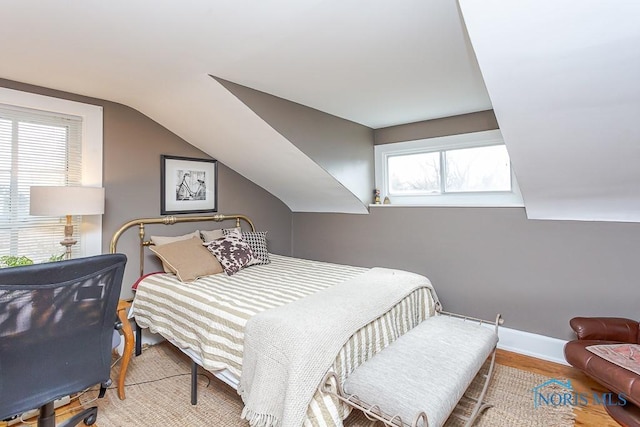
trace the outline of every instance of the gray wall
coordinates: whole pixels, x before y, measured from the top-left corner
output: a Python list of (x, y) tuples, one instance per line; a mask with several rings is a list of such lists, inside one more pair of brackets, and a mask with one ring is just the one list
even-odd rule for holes
[(498, 124), (493, 109), (484, 111), (455, 116), (400, 125), (377, 129), (374, 132), (374, 140), (376, 145), (397, 142), (408, 141), (427, 138), (432, 138), (451, 135), (498, 129)]
[[(575, 315), (605, 315), (638, 318), (640, 263), (640, 224), (527, 220), (523, 208), (428, 208), (372, 207), (370, 215), (292, 213), (279, 200), (220, 163), (219, 178), (219, 213), (247, 213), (260, 230), (269, 230), (269, 249), (275, 253), (355, 265), (400, 268), (425, 274), (432, 280), (446, 309), (490, 319), (499, 311), (505, 315), (507, 327), (565, 339), (572, 337), (567, 321)], [(207, 157), (198, 150), (137, 111), (122, 105), (0, 79), (0, 86), (104, 106), (104, 184), (107, 196), (106, 210), (103, 220), (103, 249), (107, 251), (111, 235), (123, 223), (135, 217), (159, 217), (160, 191), (160, 154)], [(491, 129), (496, 127), (492, 111), (378, 130), (374, 135), (378, 143)], [(118, 249), (130, 255), (123, 295), (128, 296), (128, 284), (137, 277), (137, 236), (131, 229), (120, 241)], [(199, 224), (183, 224), (169, 227), (160, 225), (147, 233), (174, 235), (189, 232)]]
[[(385, 207), (372, 207), (370, 215), (293, 213), (293, 254), (298, 257), (365, 266), (382, 266), (405, 269), (426, 275), (431, 279), (446, 309), (492, 320), (498, 312), (505, 316), (505, 327), (566, 339), (573, 337), (567, 321), (576, 315), (602, 315), (638, 318), (638, 306), (640, 302), (640, 224), (527, 220), (524, 208), (499, 208)], [(442, 121), (433, 121), (434, 128), (451, 134), (460, 133), (454, 117)], [(462, 117), (461, 126), (468, 132), (468, 117)], [(385, 134), (385, 139), (392, 140), (398, 136)]]
[[(112, 234), (124, 223), (137, 217), (160, 217), (160, 155), (164, 154), (203, 158), (209, 157), (160, 125), (132, 108), (119, 104), (0, 79), (0, 86), (103, 106), (104, 116), (103, 182), (106, 193), (106, 205), (103, 220), (103, 251), (108, 252)], [(271, 252), (287, 255), (291, 255), (291, 211), (277, 198), (222, 164), (218, 162), (218, 213), (238, 213), (248, 215), (259, 231), (268, 231), (268, 244)], [(137, 229), (130, 229), (118, 242), (118, 251), (126, 253), (129, 257), (123, 290), (123, 297), (131, 296), (129, 287), (137, 277), (138, 263)], [(184, 234), (198, 228), (212, 229), (221, 226), (216, 223), (204, 224), (188, 223), (171, 226), (159, 225), (148, 227), (147, 234), (172, 235)], [(156, 262), (152, 256), (147, 256), (149, 260)]]
[(214, 78), (278, 132), (336, 179), (366, 205), (370, 203), (374, 181), (374, 152), (373, 148), (374, 132), (371, 128), (325, 113), (321, 111), (218, 78)]

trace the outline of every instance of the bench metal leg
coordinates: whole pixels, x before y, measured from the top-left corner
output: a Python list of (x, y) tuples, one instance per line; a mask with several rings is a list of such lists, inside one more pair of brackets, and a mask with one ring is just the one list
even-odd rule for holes
[(467, 422), (465, 426), (471, 426), (474, 422), (478, 415), (479, 415), (486, 409), (492, 406), (484, 403), (484, 399), (491, 379), (493, 374), (495, 364), (496, 350), (494, 348), (491, 358), (489, 369), (485, 377), (485, 381), (482, 390), (480, 394), (477, 398), (477, 401)]
[(374, 421), (379, 421), (390, 427), (406, 426), (417, 427), (429, 427), (428, 418), (426, 413), (422, 411), (417, 414), (412, 424), (405, 423), (399, 415), (392, 416), (382, 411), (378, 405), (370, 405), (362, 401), (355, 395), (347, 395), (339, 382), (337, 375), (330, 370), (325, 376), (321, 384), (320, 389), (323, 393), (332, 395), (344, 403), (363, 412), (367, 419)]

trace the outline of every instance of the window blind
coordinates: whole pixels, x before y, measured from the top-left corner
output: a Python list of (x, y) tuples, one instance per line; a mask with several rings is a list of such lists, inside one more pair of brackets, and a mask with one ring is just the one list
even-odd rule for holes
[[(82, 118), (53, 112), (22, 108), (0, 104), (0, 256), (5, 255), (27, 256), (37, 263), (45, 261), (64, 253), (64, 248), (58, 243), (63, 239), (65, 218), (30, 216), (29, 211), (29, 191), (31, 186), (36, 185), (44, 186), (81, 185), (82, 161)], [(73, 217), (74, 236), (79, 242), (82, 237), (78, 232), (80, 217)], [(73, 255), (77, 256), (79, 245), (73, 245)]]

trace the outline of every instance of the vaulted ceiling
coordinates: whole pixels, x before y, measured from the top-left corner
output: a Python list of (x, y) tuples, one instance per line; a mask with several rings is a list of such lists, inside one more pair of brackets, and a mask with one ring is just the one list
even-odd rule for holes
[[(0, 31), (0, 77), (122, 103), (135, 108), (277, 196), (294, 211), (366, 213), (366, 201), (231, 93), (220, 81), (230, 81), (372, 129), (495, 108), (529, 212), (552, 218), (573, 218), (588, 208), (601, 209), (582, 219), (634, 220), (640, 217), (638, 181), (638, 169), (628, 167), (632, 159), (638, 160), (638, 131), (630, 119), (638, 116), (638, 32), (629, 20), (640, 15), (633, 1), (610, 7), (611, 2), (557, 1), (459, 0), (410, 0), (395, 2), (380, 0), (289, 0), (241, 2), (190, 0), (175, 2), (109, 2), (94, 0), (71, 0), (61, 4), (36, 0), (4, 0)], [(616, 211), (634, 212), (622, 217), (601, 210), (609, 198)], [(608, 169), (594, 178), (593, 170), (600, 166)]]
[(460, 0), (461, 9), (504, 138), (521, 188), (528, 218), (640, 222), (640, 77), (640, 2), (633, 1), (475, 0)]

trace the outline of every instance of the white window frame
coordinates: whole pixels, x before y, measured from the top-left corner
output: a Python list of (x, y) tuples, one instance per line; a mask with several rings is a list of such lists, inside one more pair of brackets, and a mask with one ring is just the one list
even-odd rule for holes
[[(78, 116), (82, 117), (82, 186), (102, 187), (103, 155), (103, 108), (99, 106), (5, 88), (0, 88), (0, 103), (21, 107)], [(80, 226), (80, 232), (83, 237), (80, 241), (80, 251), (81, 257), (102, 254), (102, 216), (98, 215), (82, 216), (82, 222)], [(61, 222), (61, 241), (64, 236), (64, 224)]]
[(375, 165), (375, 185), (381, 192), (381, 198), (389, 197), (391, 205), (371, 205), (375, 206), (456, 206), (479, 207), (524, 207), (523, 199), (512, 167), (511, 172), (512, 191), (496, 192), (474, 192), (448, 193), (425, 195), (390, 195), (388, 185), (388, 158), (392, 156), (414, 154), (437, 151), (498, 145), (505, 145), (500, 130), (485, 131), (395, 143), (376, 145), (374, 149)]

